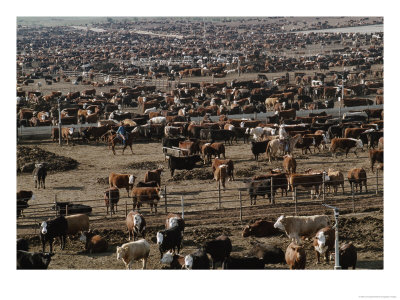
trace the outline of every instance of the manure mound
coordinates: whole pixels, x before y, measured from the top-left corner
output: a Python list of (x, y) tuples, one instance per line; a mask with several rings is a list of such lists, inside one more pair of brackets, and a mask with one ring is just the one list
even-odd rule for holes
[(65, 171), (75, 169), (79, 163), (75, 160), (71, 158), (66, 157), (57, 155), (53, 153), (46, 151), (38, 147), (17, 146), (17, 172), (29, 173), (33, 171), (36, 163), (45, 163), (46, 167), (48, 171)]

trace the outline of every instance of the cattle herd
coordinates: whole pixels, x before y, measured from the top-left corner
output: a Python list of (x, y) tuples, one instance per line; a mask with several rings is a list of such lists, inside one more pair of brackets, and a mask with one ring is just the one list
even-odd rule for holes
[[(189, 226), (183, 213), (170, 213), (158, 224), (152, 216), (161, 214), (156, 208), (163, 200), (162, 186), (168, 176), (173, 179), (186, 170), (202, 169), (212, 174), (214, 183), (209, 182), (208, 188), (226, 190), (240, 182), (254, 207), (266, 194), (271, 207), (277, 203), (278, 190), (282, 196), (301, 190), (310, 191), (310, 199), (321, 199), (321, 193), (345, 194), (345, 185), (361, 196), (372, 191), (367, 179), (383, 169), (383, 33), (299, 32), (281, 28), (318, 29), (333, 27), (332, 21), (308, 23), (289, 18), (262, 18), (212, 22), (189, 19), (160, 18), (145, 20), (101, 23), (90, 29), (67, 26), (37, 26), (17, 25), (17, 125), (20, 130), (46, 128), (47, 133), (36, 137), (50, 144), (62, 139), (63, 148), (96, 147), (115, 160), (135, 161), (138, 149), (149, 142), (161, 152), (165, 163), (147, 171), (140, 179), (135, 171), (124, 173), (110, 168), (108, 175), (108, 188), (102, 191), (106, 215), (118, 214), (120, 198), (126, 194), (132, 202), (133, 210), (128, 212), (120, 230), (126, 231), (125, 242), (117, 244), (95, 229), (91, 219), (92, 207), (85, 204), (57, 201), (53, 206), (58, 216), (37, 221), (42, 249), (30, 253), (32, 238), (17, 238), (17, 269), (47, 269), (56, 255), (68, 249), (68, 237), (79, 236), (84, 255), (113, 252), (116, 267), (134, 268), (134, 261), (142, 261), (142, 268), (147, 269), (149, 259), (156, 257), (166, 269), (263, 269), (270, 264), (281, 264), (290, 269), (305, 269), (316, 263), (330, 263), (335, 255), (335, 221), (321, 209), (321, 214), (290, 216), (283, 210), (273, 220), (257, 219), (240, 228), (240, 239), (252, 238), (252, 250), (246, 255), (230, 254), (235, 252), (235, 241), (227, 233), (196, 243), (196, 250), (182, 254), (188, 242), (186, 231)], [(17, 220), (24, 219), (24, 213), (37, 195), (52, 187), (47, 177), (53, 176), (46, 167), (46, 161), (35, 162), (31, 190), (17, 190)], [(245, 179), (236, 172), (243, 159), (230, 157), (230, 150), (240, 144), (242, 148), (241, 158), (246, 157), (253, 166), (266, 165), (271, 166), (269, 171)], [(348, 165), (340, 170), (329, 166), (315, 168), (305, 160), (323, 154), (337, 161), (364, 159), (371, 168)], [(341, 243), (338, 255), (342, 269), (357, 268), (357, 246), (350, 241)], [(349, 26), (379, 24), (379, 18), (354, 18), (358, 21), (347, 21)], [(287, 241), (287, 248), (262, 242), (278, 235)], [(306, 250), (312, 246), (316, 260), (306, 256)], [(126, 133), (124, 141), (116, 131), (122, 126)], [(368, 150), (368, 159), (358, 156)], [(17, 142), (23, 144), (26, 138), (19, 136)], [(147, 32), (138, 32), (136, 28), (144, 28)], [(60, 247), (52, 245), (58, 238)], [(347, 110), (339, 115), (339, 107)], [(28, 179), (20, 176), (17, 181)]]

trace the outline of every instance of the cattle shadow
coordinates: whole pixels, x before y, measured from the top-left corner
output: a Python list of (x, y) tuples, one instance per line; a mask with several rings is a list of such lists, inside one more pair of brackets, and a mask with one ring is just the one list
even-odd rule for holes
[(115, 251), (110, 251), (110, 247), (111, 249), (110, 245), (108, 249), (106, 252), (98, 253), (93, 253), (91, 254), (85, 250), (79, 251), (76, 253), (77, 255), (86, 256), (86, 257), (94, 259), (97, 258), (105, 257), (114, 255), (116, 252), (116, 245), (115, 247)]
[(84, 187), (72, 186), (68, 186), (64, 187), (53, 187), (54, 190), (74, 190), (83, 191), (84, 189)]
[(383, 260), (363, 260), (361, 261), (357, 261), (356, 265), (356, 269), (378, 269), (383, 270), (384, 268), (384, 264)]
[(247, 249), (241, 246), (235, 246), (237, 245), (233, 246), (232, 247), (232, 251), (235, 252), (241, 252), (246, 250)]

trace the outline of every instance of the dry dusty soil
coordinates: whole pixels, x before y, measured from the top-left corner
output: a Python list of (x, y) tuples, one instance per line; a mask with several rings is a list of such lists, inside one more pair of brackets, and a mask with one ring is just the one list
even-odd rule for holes
[[(242, 142), (227, 146), (226, 156), (235, 162), (235, 181), (227, 183), (228, 191), (221, 191), (222, 209), (218, 209), (216, 184), (212, 177), (210, 165), (202, 166), (191, 171), (177, 171), (173, 179), (167, 168), (160, 143), (156, 141), (134, 144), (133, 155), (128, 150), (123, 156), (119, 147), (115, 157), (106, 145), (85, 144), (65, 145), (61, 147), (47, 139), (46, 141), (24, 141), (23, 146), (40, 148), (60, 156), (71, 158), (78, 162), (77, 168), (66, 171), (50, 171), (46, 180), (46, 189), (34, 190), (32, 174), (28, 173), (17, 173), (17, 190), (33, 190), (36, 198), (30, 201), (31, 207), (25, 211), (27, 217), (17, 220), (17, 236), (30, 238), (32, 252), (41, 250), (36, 227), (30, 225), (55, 214), (49, 209), (56, 196), (58, 201), (81, 201), (92, 206), (91, 228), (107, 238), (110, 245), (108, 252), (101, 254), (82, 254), (83, 245), (77, 237), (71, 237), (64, 251), (61, 251), (57, 241), (54, 249), (56, 253), (48, 269), (124, 269), (124, 264), (120, 261), (116, 261), (115, 247), (129, 241), (124, 221), (125, 215), (125, 204), (130, 211), (130, 199), (126, 197), (126, 190), (121, 190), (121, 198), (117, 216), (106, 216), (102, 192), (107, 188), (107, 177), (110, 172), (117, 172), (133, 174), (142, 180), (146, 171), (163, 164), (165, 171), (162, 175), (162, 185), (167, 187), (168, 193), (175, 193), (175, 196), (169, 196), (168, 212), (181, 213), (180, 194), (185, 196), (185, 218), (187, 225), (185, 230), (182, 254), (189, 254), (205, 241), (216, 237), (221, 234), (227, 234), (232, 241), (234, 254), (244, 255), (250, 251), (255, 240), (265, 243), (273, 243), (279, 245), (284, 251), (290, 242), (284, 233), (269, 238), (243, 238), (241, 232), (247, 223), (260, 218), (265, 218), (272, 221), (282, 214), (293, 215), (294, 207), (290, 193), (285, 197), (277, 197), (275, 206), (270, 204), (267, 199), (259, 198), (256, 206), (250, 207), (247, 193), (243, 190), (243, 221), (239, 219), (238, 188), (246, 187), (242, 180), (276, 167), (281, 167), (282, 160), (273, 161), (270, 165), (263, 156), (259, 163), (255, 162), (250, 150), (250, 145)], [(358, 250), (358, 258), (357, 269), (383, 269), (383, 186), (379, 186), (379, 194), (375, 195), (376, 179), (370, 169), (367, 152), (360, 152), (357, 159), (352, 152), (346, 159), (343, 154), (333, 159), (327, 150), (305, 155), (296, 149), (295, 153), (299, 173), (307, 168), (320, 169), (336, 168), (346, 174), (351, 167), (365, 167), (369, 178), (367, 194), (356, 195), (355, 208), (356, 213), (352, 213), (352, 202), (348, 182), (345, 182), (346, 196), (326, 194), (326, 203), (337, 206), (341, 209), (340, 232), (340, 242), (353, 242)], [(148, 265), (149, 270), (162, 268), (159, 262), (160, 255), (157, 248), (155, 236), (157, 231), (163, 228), (165, 216), (165, 208), (162, 200), (159, 204), (157, 216), (151, 213), (148, 205), (144, 205), (141, 210), (148, 222), (148, 232), (146, 238), (152, 245)], [(321, 199), (311, 200), (308, 192), (299, 201), (297, 215), (326, 214), (332, 216), (332, 211), (321, 206)], [(333, 269), (333, 263), (316, 265), (310, 241), (304, 241), (307, 252), (307, 269)], [(269, 269), (288, 269), (287, 265), (265, 265)], [(38, 204), (47, 211), (39, 214)], [(141, 268), (140, 263), (136, 263), (133, 268)], [(379, 184), (384, 181), (380, 177)]]

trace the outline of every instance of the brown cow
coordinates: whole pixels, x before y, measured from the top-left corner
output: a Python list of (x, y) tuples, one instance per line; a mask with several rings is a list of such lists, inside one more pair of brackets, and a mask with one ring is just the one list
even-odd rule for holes
[(326, 179), (326, 173), (314, 173), (312, 174), (288, 174), (288, 190), (294, 191), (294, 188), (299, 187), (301, 187), (307, 190), (311, 190), (311, 195), (313, 199), (313, 191), (319, 198), (320, 194), (320, 190), (319, 188), (321, 184), (322, 186), (323, 177), (324, 175)]
[(126, 188), (129, 198), (129, 189), (133, 189), (134, 183), (136, 178), (137, 177), (131, 174), (120, 174), (111, 172), (109, 176), (109, 184), (111, 189), (111, 187), (122, 188)]
[(297, 167), (296, 160), (290, 155), (285, 155), (283, 161), (283, 167), (284, 171), (290, 174), (291, 173), (296, 173), (296, 165)]
[(354, 152), (356, 156), (357, 157), (358, 157), (356, 151), (357, 149), (361, 149), (363, 148), (363, 144), (361, 140), (360, 139), (340, 138), (333, 138), (331, 141), (330, 151), (332, 152), (332, 156), (337, 156), (336, 151), (337, 149), (344, 150), (346, 153), (346, 158), (349, 151), (354, 148)]
[(146, 223), (144, 217), (139, 212), (135, 211), (130, 211), (127, 216), (126, 219), (126, 224), (128, 231), (128, 239), (131, 240), (131, 234), (133, 238), (133, 241), (135, 241), (139, 235), (140, 234), (145, 240), (146, 230)]
[(116, 187), (112, 187), (104, 191), (104, 195), (105, 205), (107, 209), (107, 214), (108, 216), (109, 207), (111, 207), (111, 214), (113, 213), (115, 214), (114, 208), (114, 204), (117, 212), (117, 205), (119, 201), (119, 189)]
[(257, 220), (255, 223), (245, 226), (244, 231), (243, 229), (242, 236), (245, 237), (253, 236), (256, 237), (268, 237), (276, 234), (280, 232), (280, 230), (275, 228), (274, 229), (274, 224), (275, 223), (264, 220)]
[(348, 173), (348, 180), (350, 184), (355, 186), (355, 192), (357, 192), (357, 187), (359, 184), (360, 188), (360, 194), (362, 191), (362, 185), (364, 184), (366, 192), (367, 194), (367, 176), (365, 170), (362, 168), (353, 168), (355, 169), (351, 169)]
[[(68, 146), (69, 142), (69, 140), (70, 138), (74, 146), (74, 142), (73, 137), (74, 128), (61, 127), (61, 136), (62, 140), (66, 140)], [(51, 136), (54, 143), (58, 138), (59, 140), (59, 128), (55, 127), (56, 128), (52, 128), (52, 136)]]
[(214, 179), (222, 185), (223, 189), (224, 191), (225, 189), (225, 181), (228, 176), (227, 172), (228, 166), (224, 164), (219, 166), (218, 166), (214, 172)]
[(159, 188), (149, 187), (136, 187), (132, 189), (133, 205), (133, 209), (138, 208), (136, 209), (140, 209), (140, 207), (144, 202), (149, 203), (151, 210), (151, 214), (153, 211), (153, 205), (155, 209), (155, 215), (157, 212), (157, 205), (160, 200), (160, 190)]
[(313, 246), (316, 254), (317, 262), (318, 263), (320, 263), (320, 257), (321, 255), (325, 255), (325, 260), (328, 264), (329, 262), (329, 255), (332, 250), (334, 250), (335, 240), (335, 230), (328, 226), (321, 229), (317, 232), (314, 238), (313, 242)]
[(296, 269), (305, 269), (306, 263), (306, 254), (304, 249), (303, 246), (296, 245), (296, 244), (292, 242), (288, 247), (285, 254), (285, 258), (286, 262), (291, 270)]
[(225, 160), (222, 160), (216, 157), (212, 163), (212, 171), (214, 175), (216, 168), (220, 167), (219, 166), (224, 164), (227, 165), (227, 174), (229, 178), (228, 180), (230, 180), (234, 181), (234, 174), (233, 176), (234, 166), (233, 161), (229, 159)]
[(179, 144), (179, 148), (189, 150), (187, 151), (182, 151), (182, 154), (185, 156), (192, 155), (198, 152), (198, 144), (192, 141), (187, 141), (188, 140), (184, 141), (180, 141)]
[(211, 156), (220, 157), (221, 154), (223, 154), (225, 160), (225, 147), (223, 143), (205, 143), (201, 148), (201, 152), (203, 157), (204, 163), (205, 165), (207, 161), (210, 162), (211, 162)]
[(382, 150), (375, 150), (371, 149), (369, 152), (369, 156), (371, 165), (371, 169), (374, 174), (373, 166), (374, 167), (375, 162), (377, 162), (383, 164), (384, 151)]
[(344, 138), (351, 138), (358, 139), (360, 137), (361, 133), (365, 132), (368, 129), (364, 128), (346, 128), (344, 132)]
[(325, 184), (328, 188), (329, 186), (329, 191), (330, 193), (330, 188), (332, 185), (334, 192), (335, 196), (337, 193), (338, 186), (341, 185), (342, 187), (343, 195), (344, 193), (344, 175), (339, 171), (334, 171), (333, 169), (329, 169), (328, 172), (328, 174), (329, 180), (325, 182)]
[(147, 171), (144, 178), (144, 182), (149, 182), (153, 181), (157, 182), (158, 186), (161, 186), (161, 173), (163, 170), (163, 168), (159, 168), (154, 170), (148, 171)]
[(82, 234), (79, 240), (85, 243), (85, 251), (90, 253), (90, 254), (94, 253), (98, 253), (105, 252), (108, 250), (108, 244), (107, 240), (99, 235), (95, 235), (94, 233), (89, 230), (90, 231), (86, 231), (82, 232)]

